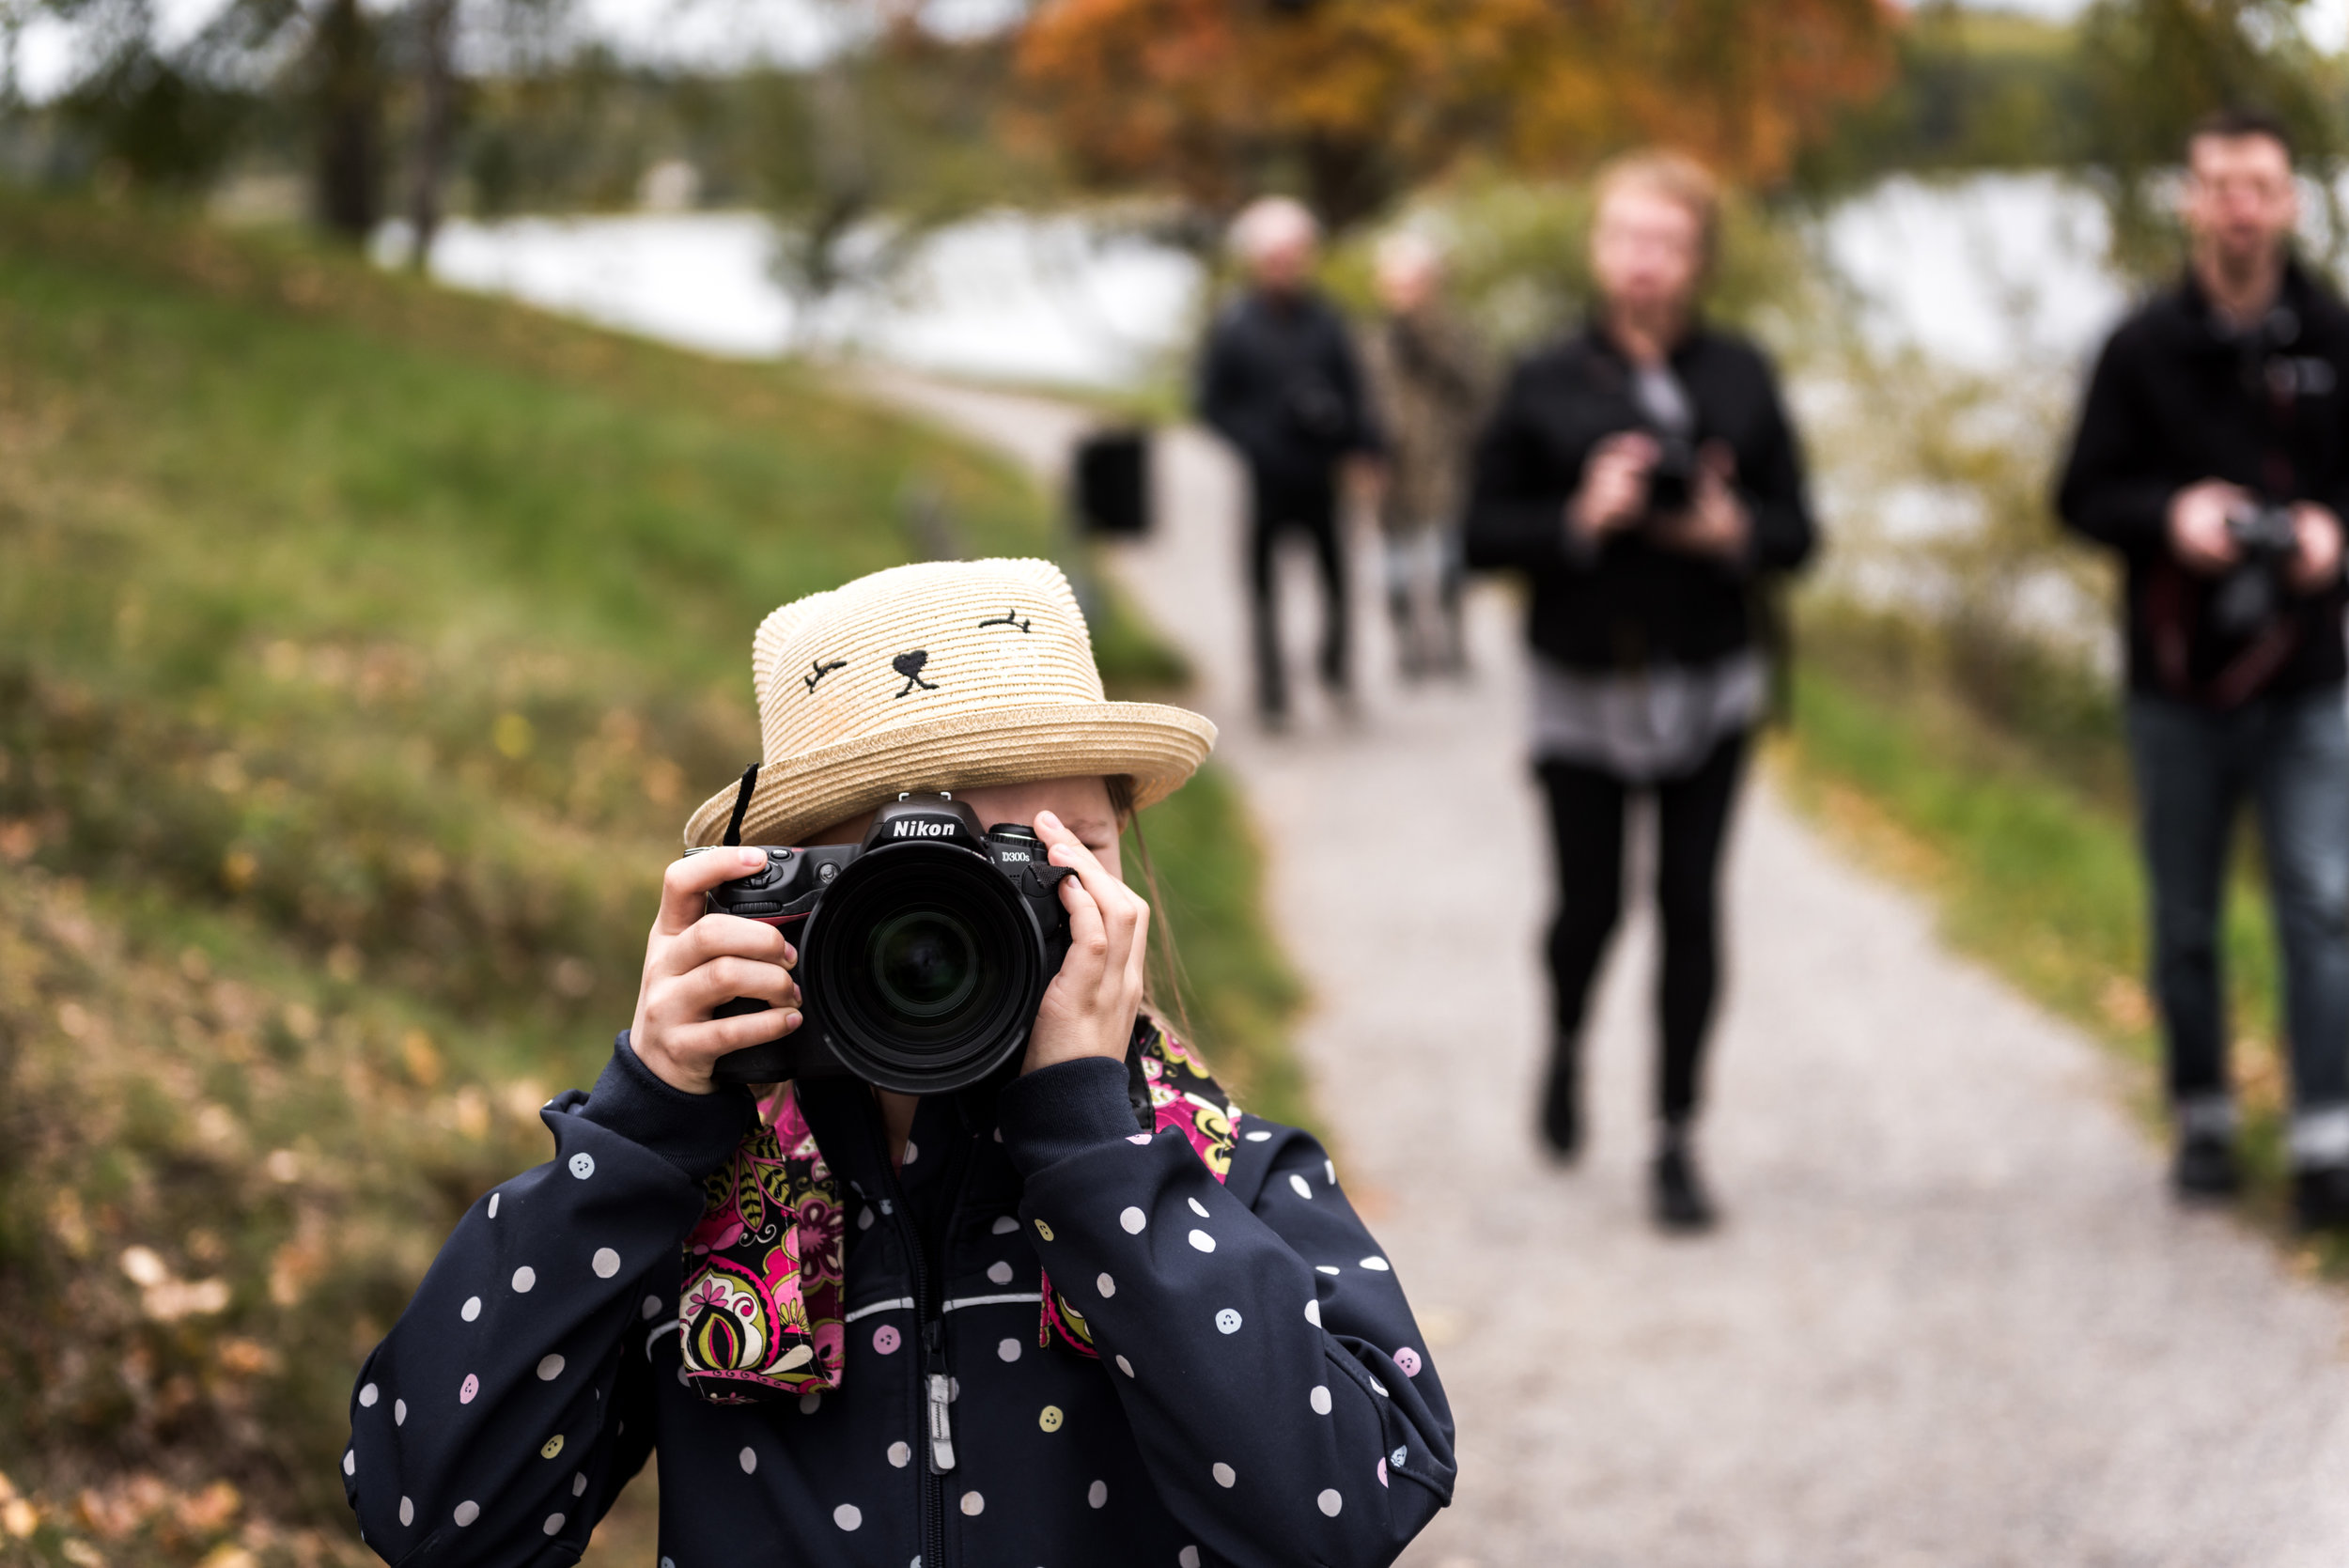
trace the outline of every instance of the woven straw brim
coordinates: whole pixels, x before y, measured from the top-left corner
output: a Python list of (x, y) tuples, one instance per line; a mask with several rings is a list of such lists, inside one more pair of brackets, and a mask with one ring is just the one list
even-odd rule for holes
[[(1189, 710), (1162, 705), (1112, 702), (1058, 703), (956, 713), (776, 760), (762, 767), (741, 831), (742, 844), (794, 845), (810, 833), (873, 809), (905, 792), (950, 791), (1091, 775), (1124, 776), (1130, 781), (1136, 810), (1164, 800), (1191, 776), (1211, 750), (1217, 734), (1213, 722)], [(737, 801), (736, 786), (716, 793), (692, 815), (684, 834), (688, 848), (720, 844)]]

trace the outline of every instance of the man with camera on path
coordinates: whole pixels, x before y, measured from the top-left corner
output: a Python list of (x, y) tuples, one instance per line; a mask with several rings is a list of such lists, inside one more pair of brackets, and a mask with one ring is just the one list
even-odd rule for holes
[(2344, 713), (2342, 519), (2349, 494), (2349, 310), (2292, 256), (2299, 207), (2289, 139), (2279, 122), (2250, 111), (2210, 116), (2190, 134), (2182, 213), (2191, 247), (2186, 277), (2121, 324), (2097, 362), (2056, 503), (2067, 527), (2119, 552), (2125, 567), (2129, 739), (2151, 893), (2152, 962), (2178, 1136), (2174, 1186), (2183, 1200), (2225, 1199), (2239, 1187), (2219, 943), (2233, 821), (2247, 798), (2254, 808), (2284, 966), (2284, 1013), (2295, 1101), (2290, 1132), (2296, 1219), (2305, 1229), (2349, 1227), (2349, 716)]

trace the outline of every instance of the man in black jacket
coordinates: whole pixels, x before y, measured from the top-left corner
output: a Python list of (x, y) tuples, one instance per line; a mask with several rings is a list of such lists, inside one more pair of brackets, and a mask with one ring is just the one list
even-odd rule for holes
[(1346, 325), (1310, 284), (1319, 237), (1314, 219), (1300, 204), (1277, 196), (1253, 203), (1235, 223), (1231, 238), (1251, 287), (1219, 316), (1208, 336), (1200, 370), (1197, 402), (1201, 418), (1237, 448), (1249, 472), (1252, 500), (1250, 558), (1259, 714), (1268, 729), (1285, 724), (1288, 699), (1274, 598), (1274, 557), (1280, 539), (1294, 531), (1315, 547), (1326, 602), (1320, 672), (1326, 689), (1343, 703), (1349, 689), (1346, 556), (1339, 515), (1340, 469), (1346, 457), (1376, 453), (1379, 444)]
[(2129, 734), (2152, 893), (2153, 967), (2179, 1137), (2174, 1183), (2183, 1198), (2223, 1198), (2238, 1186), (2217, 942), (2232, 823), (2247, 796), (2256, 807), (2285, 970), (2285, 1010), (2296, 1104), (2290, 1135), (2298, 1218), (2308, 1228), (2349, 1225), (2349, 721), (2345, 721), (2341, 515), (2349, 505), (2349, 310), (2290, 256), (2298, 210), (2289, 143), (2275, 121), (2239, 111), (2208, 118), (2190, 138), (2184, 213), (2192, 246), (2186, 277), (2122, 323), (2096, 365), (2057, 503), (2069, 528), (2119, 552), (2125, 567)]
[(1601, 176), (1591, 253), (1598, 303), (1589, 328), (1517, 365), (1479, 446), (1464, 547), (1471, 567), (1517, 569), (1529, 580), (1532, 751), (1549, 805), (1560, 902), (1549, 942), (1556, 1029), (1540, 1128), (1556, 1157), (1573, 1158), (1582, 1140), (1579, 1054), (1589, 993), (1620, 915), (1627, 797), (1646, 793), (1655, 800), (1657, 899), (1661, 934), (1657, 1153), (1651, 1170), (1654, 1216), (1666, 1229), (1703, 1230), (1715, 1217), (1691, 1145), (1703, 1051), (1719, 984), (1719, 872), (1751, 729), (1765, 712), (1769, 677), (1757, 611), (1766, 580), (1799, 567), (1815, 544), (1799, 453), (1767, 360), (1750, 342), (1703, 324), (1696, 309), (1713, 244), (1719, 197), (1708, 173), (1680, 155), (1650, 152), (1622, 158)]

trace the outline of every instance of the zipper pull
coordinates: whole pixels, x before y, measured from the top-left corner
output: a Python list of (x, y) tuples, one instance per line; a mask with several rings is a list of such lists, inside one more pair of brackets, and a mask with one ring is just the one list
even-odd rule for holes
[(935, 1320), (925, 1327), (929, 1469), (932, 1474), (944, 1474), (957, 1468), (950, 1413), (952, 1380), (942, 1369), (942, 1326)]

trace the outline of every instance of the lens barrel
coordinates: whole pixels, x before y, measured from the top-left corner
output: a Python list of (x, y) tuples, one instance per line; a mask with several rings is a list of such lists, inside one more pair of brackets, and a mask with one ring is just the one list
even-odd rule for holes
[(908, 843), (871, 849), (844, 869), (817, 903), (801, 939), (812, 1023), (817, 1014), (835, 1054), (856, 1075), (884, 1088), (913, 1094), (946, 1093), (984, 1079), (1023, 1045), (1045, 986), (1043, 938), (1034, 916), (1003, 873), (980, 853), (952, 843)]

